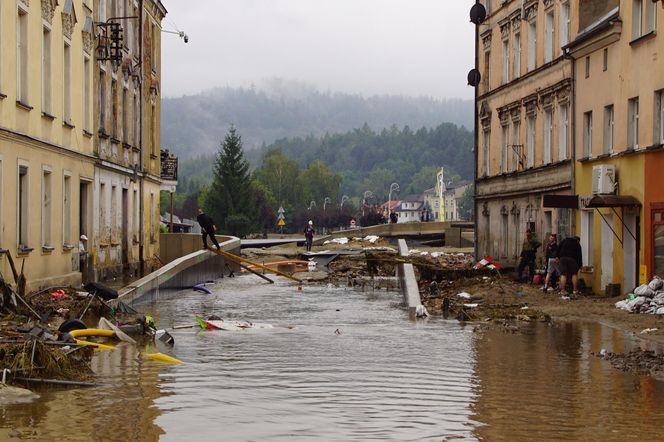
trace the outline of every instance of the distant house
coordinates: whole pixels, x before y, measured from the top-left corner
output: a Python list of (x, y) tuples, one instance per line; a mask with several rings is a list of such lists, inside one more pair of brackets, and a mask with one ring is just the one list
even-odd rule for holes
[(397, 223), (417, 222), (421, 221), (422, 210), (424, 207), (424, 199), (422, 195), (409, 195), (404, 198), (396, 209), (398, 219)]
[(391, 200), (393, 201), (388, 201), (380, 205), (379, 209), (380, 211), (386, 219), (389, 219), (389, 216), (390, 212), (395, 212), (398, 207), (400, 206), (401, 202), (401, 200)]
[(438, 195), (435, 187), (430, 189), (425, 190), (422, 195), (424, 203), (424, 206), (430, 208), (430, 221), (442, 221), (443, 212), (441, 209), (442, 205), (440, 196)]
[(467, 188), (468, 188), (470, 184), (465, 182), (457, 184), (447, 183), (446, 190), (444, 193), (444, 198), (446, 221), (460, 221), (464, 220), (459, 214), (459, 202)]
[[(194, 223), (190, 220), (185, 219), (181, 219), (175, 215), (173, 215), (173, 233), (195, 233), (191, 231)], [(170, 232), (170, 227), (171, 217), (170, 213), (166, 212), (165, 214), (160, 217), (161, 224), (166, 226), (166, 227)]]

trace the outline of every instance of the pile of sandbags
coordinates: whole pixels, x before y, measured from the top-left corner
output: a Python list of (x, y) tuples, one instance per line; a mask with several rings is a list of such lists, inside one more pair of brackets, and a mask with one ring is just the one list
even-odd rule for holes
[(633, 313), (640, 313), (664, 315), (664, 281), (658, 277), (654, 277), (648, 284), (644, 284), (636, 288), (633, 293), (630, 293), (627, 299), (617, 302), (615, 307)]

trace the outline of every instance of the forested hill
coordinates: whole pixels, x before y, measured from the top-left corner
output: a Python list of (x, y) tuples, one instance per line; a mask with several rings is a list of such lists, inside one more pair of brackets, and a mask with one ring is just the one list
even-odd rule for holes
[(377, 131), (393, 126), (402, 127), (435, 127), (446, 121), (472, 128), (472, 101), (456, 99), (443, 101), (430, 98), (414, 98), (398, 96), (377, 96), (369, 97), (340, 93), (324, 93), (307, 86), (275, 80), (260, 88), (220, 88), (189, 96), (163, 99), (161, 111), (161, 143), (164, 148), (172, 149), (181, 159), (215, 153), (232, 123), (243, 137), (245, 150), (272, 143), (277, 139), (298, 137), (321, 136), (327, 133), (341, 133), (360, 127), (365, 123)]

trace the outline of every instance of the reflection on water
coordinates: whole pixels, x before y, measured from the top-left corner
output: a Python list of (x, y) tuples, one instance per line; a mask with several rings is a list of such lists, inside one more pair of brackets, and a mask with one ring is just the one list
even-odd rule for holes
[[(134, 347), (124, 344), (95, 358), (93, 367), (103, 387), (91, 389), (52, 389), (42, 392), (42, 399), (30, 405), (0, 406), (0, 440), (5, 440), (11, 429), (34, 432), (33, 440), (51, 440), (68, 435), (68, 440), (184, 440), (203, 437), (212, 440), (256, 441), (447, 440), (657, 440), (657, 429), (664, 426), (664, 384), (620, 372), (588, 353), (604, 348), (614, 351), (627, 351), (635, 344), (620, 333), (594, 324), (564, 324), (554, 327), (535, 323), (522, 334), (505, 334), (497, 330), (478, 334), (454, 321), (438, 319), (415, 323), (407, 321), (407, 313), (398, 307), (399, 295), (394, 292), (358, 292), (335, 288), (307, 287), (301, 292), (287, 283), (268, 285), (254, 277), (224, 278), (211, 296), (187, 290), (141, 308), (156, 315), (160, 327), (193, 322), (194, 313), (272, 323), (276, 329), (238, 332), (201, 332), (191, 328), (170, 331), (177, 343), (171, 353), (187, 363), (171, 367), (142, 358)], [(170, 351), (162, 347), (147, 351)]]

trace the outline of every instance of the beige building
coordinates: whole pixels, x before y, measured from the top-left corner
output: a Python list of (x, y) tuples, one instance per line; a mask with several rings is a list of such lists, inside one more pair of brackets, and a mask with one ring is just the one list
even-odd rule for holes
[(94, 151), (97, 158), (94, 175), (94, 195), (93, 240), (90, 245), (91, 279), (107, 279), (121, 274), (132, 275), (151, 271), (157, 264), (153, 258), (158, 255), (160, 171), (160, 113), (161, 23), (167, 11), (159, 0), (95, 0), (96, 20), (103, 49), (96, 52), (94, 80), (96, 94), (94, 108), (95, 112)]
[[(92, 125), (93, 113), (93, 6), (91, 0), (1, 0), (0, 8), (0, 247), (8, 251), (16, 261), (24, 261), (29, 289), (60, 284), (75, 284), (81, 281), (78, 256), (79, 234), (90, 234), (92, 227), (92, 186), (94, 171)], [(3, 254), (0, 258), (0, 270), (5, 278), (13, 282), (7, 257)]]
[(479, 28), (479, 70), (483, 78), (478, 89), (477, 177), (476, 183), (478, 252), (481, 256), (490, 255), (507, 265), (516, 265), (526, 230), (532, 228), (541, 240), (551, 231), (567, 237), (572, 231), (572, 210), (545, 207), (543, 195), (571, 195), (573, 174), (572, 159), (572, 63), (564, 54), (562, 48), (569, 43), (575, 23), (569, 0), (484, 0), (489, 15)]
[(597, 293), (603, 292), (609, 284), (619, 284), (621, 293), (627, 293), (639, 284), (640, 271), (646, 279), (655, 274), (664, 275), (664, 188), (661, 179), (664, 163), (664, 60), (659, 52), (664, 50), (664, 37), (657, 29), (664, 21), (664, 2), (647, 0), (586, 0), (574, 5), (573, 14), (579, 17), (578, 34), (569, 46), (569, 52), (574, 61), (576, 92), (575, 100), (576, 190), (579, 195), (578, 234), (581, 238), (585, 271), (581, 274)]

